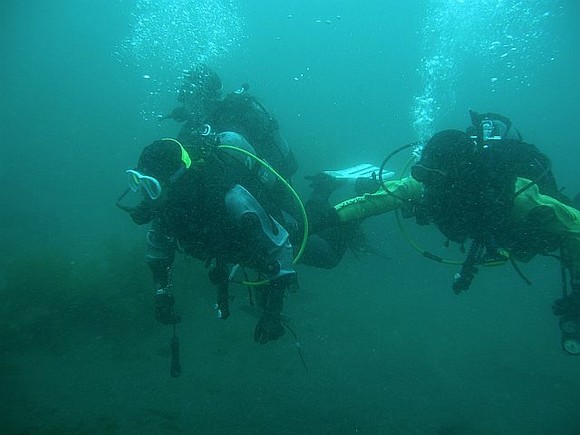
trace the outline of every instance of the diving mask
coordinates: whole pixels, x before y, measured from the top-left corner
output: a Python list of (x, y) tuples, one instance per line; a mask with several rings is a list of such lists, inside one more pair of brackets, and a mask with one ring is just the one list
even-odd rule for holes
[(160, 184), (158, 180), (153, 177), (148, 176), (143, 174), (138, 171), (134, 170), (126, 170), (128, 177), (128, 181), (129, 187), (133, 192), (137, 192), (141, 189), (143, 189), (150, 199), (155, 200), (161, 196), (162, 189)]

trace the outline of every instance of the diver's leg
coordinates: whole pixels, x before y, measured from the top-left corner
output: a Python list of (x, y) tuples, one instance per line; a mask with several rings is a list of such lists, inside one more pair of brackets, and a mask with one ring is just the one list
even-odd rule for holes
[(257, 290), (257, 302), (263, 312), (255, 330), (254, 337), (256, 341), (263, 344), (281, 337), (285, 331), (281, 321), (285, 290), (298, 285), (293, 263), (293, 251), (287, 231), (274, 219), (268, 215), (255, 198), (242, 186), (236, 185), (227, 193), (225, 198), (226, 212), (245, 240), (246, 258), (249, 265), (265, 275), (268, 283)]
[(152, 221), (151, 227), (147, 234), (147, 241), (146, 262), (152, 273), (155, 295), (155, 315), (156, 319), (163, 323), (176, 323), (180, 320), (173, 314), (174, 298), (172, 290), (170, 271), (174, 260), (176, 244), (174, 237), (165, 230), (159, 220), (159, 218)]
[(239, 237), (244, 240), (245, 256), (252, 267), (265, 275), (268, 280), (278, 280), (286, 277), (289, 282), (296, 279), (293, 263), (293, 252), (288, 233), (277, 221), (267, 214), (255, 198), (243, 186), (237, 185), (227, 192), (225, 199), (226, 213), (240, 233)]

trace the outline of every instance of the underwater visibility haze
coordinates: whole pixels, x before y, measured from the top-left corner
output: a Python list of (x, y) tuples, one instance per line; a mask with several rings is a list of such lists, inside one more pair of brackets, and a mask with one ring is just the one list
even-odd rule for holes
[[(541, 257), (520, 266), (533, 285), (529, 286), (508, 266), (482, 269), (469, 292), (456, 296), (449, 287), (456, 269), (424, 259), (405, 241), (390, 214), (368, 219), (362, 228), (384, 256), (348, 254), (333, 271), (298, 266), (300, 291), (290, 294), (284, 308), (297, 337), (289, 334), (264, 346), (253, 343), (254, 315), (249, 309), (245, 287), (233, 288), (232, 315), (226, 322), (215, 318), (214, 289), (201, 262), (178, 255), (174, 273), (177, 307), (183, 320), (177, 327), (181, 348), (182, 376), (169, 377), (171, 328), (154, 321), (151, 276), (144, 262), (145, 232), (114, 204), (126, 187), (125, 169), (134, 168), (143, 147), (160, 138), (176, 136), (181, 125), (163, 118), (177, 105), (177, 91), (187, 70), (206, 63), (218, 72), (228, 93), (246, 83), (277, 119), (300, 164), (294, 187), (305, 198), (310, 191), (304, 176), (365, 163), (378, 165), (389, 152), (406, 143), (425, 140), (441, 129), (465, 129), (470, 123), (468, 109), (507, 115), (525, 138), (551, 157), (555, 176), (571, 197), (580, 192), (577, 117), (580, 92), (580, 6), (573, 0), (456, 0), (382, 1), (134, 0), (31, 2), (4, 0), (0, 6), (1, 97), (0, 102), (0, 226), (0, 433), (12, 434), (580, 434), (580, 359), (562, 355), (557, 318), (552, 315), (550, 303), (561, 295), (560, 268), (555, 258)], [(444, 247), (444, 238), (437, 230), (406, 224), (406, 228), (422, 245), (448, 258), (464, 258), (457, 246)], [(387, 169), (400, 173), (410, 155), (398, 155)], [(344, 188), (333, 197), (336, 202), (353, 195)]]

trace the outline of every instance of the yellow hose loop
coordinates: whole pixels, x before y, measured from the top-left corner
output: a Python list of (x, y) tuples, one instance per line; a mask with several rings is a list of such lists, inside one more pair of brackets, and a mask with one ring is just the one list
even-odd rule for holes
[[(273, 168), (265, 161), (261, 159), (254, 154), (244, 149), (238, 147), (227, 145), (219, 145), (217, 149), (227, 149), (239, 152), (251, 158), (276, 176), (291, 193), (296, 201), (303, 219), (303, 238), (299, 249), (293, 260), (293, 264), (297, 264), (302, 256), (306, 247), (309, 229), (308, 219), (305, 208), (301, 199), (293, 187)], [(243, 281), (242, 284), (249, 286), (259, 286), (268, 284), (271, 280), (263, 280), (261, 281)]]
[[(411, 237), (403, 224), (402, 219), (400, 212), (397, 209), (395, 212), (396, 219), (399, 229), (407, 242), (416, 250), (423, 256), (434, 261), (444, 264), (451, 265), (462, 265), (464, 261), (446, 259), (433, 254), (424, 249)], [(402, 178), (404, 173), (409, 169), (414, 160), (414, 157), (411, 157), (403, 168), (401, 172), (399, 177)]]
[(185, 149), (179, 141), (173, 138), (164, 138), (161, 140), (166, 141), (170, 141), (175, 143), (180, 146), (181, 154), (181, 159), (187, 169), (189, 169), (192, 163), (191, 159), (188, 152)]

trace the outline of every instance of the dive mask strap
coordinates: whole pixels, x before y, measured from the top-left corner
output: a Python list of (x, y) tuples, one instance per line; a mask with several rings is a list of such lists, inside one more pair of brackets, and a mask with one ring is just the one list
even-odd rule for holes
[(181, 143), (177, 140), (173, 138), (164, 138), (161, 140), (166, 141), (168, 141), (176, 143), (180, 148), (181, 152), (181, 160), (184, 164), (186, 169), (189, 169), (192, 163), (191, 159), (188, 152), (186, 150)]

